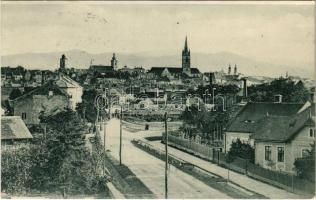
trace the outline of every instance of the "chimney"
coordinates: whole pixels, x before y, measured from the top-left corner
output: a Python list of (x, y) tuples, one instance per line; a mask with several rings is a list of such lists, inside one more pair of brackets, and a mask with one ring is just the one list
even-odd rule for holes
[(274, 96), (276, 100), (274, 103), (282, 103), (282, 96), (283, 95), (279, 94)]
[(235, 63), (234, 71), (234, 75), (237, 75), (237, 65)]
[(213, 73), (209, 73), (209, 85), (212, 86), (213, 82)]
[(243, 80), (243, 96), (244, 100), (246, 100), (248, 96), (247, 89), (247, 79), (245, 78), (241, 79)]
[(231, 65), (229, 63), (228, 71), (228, 75), (232, 74), (231, 73)]

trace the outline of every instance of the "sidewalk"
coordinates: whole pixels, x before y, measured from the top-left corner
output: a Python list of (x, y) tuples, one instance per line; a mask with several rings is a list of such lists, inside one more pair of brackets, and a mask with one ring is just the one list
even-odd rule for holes
[[(191, 163), (207, 170), (226, 179), (229, 177), (229, 180), (250, 190), (265, 196), (269, 198), (278, 199), (288, 199), (309, 198), (307, 197), (301, 196), (273, 186), (267, 184), (256, 180), (249, 177), (245, 175), (240, 174), (233, 171), (228, 171), (228, 170), (217, 165), (199, 158), (174, 148), (170, 147), (168, 149), (170, 155), (173, 155)], [(149, 142), (151, 145), (164, 151), (164, 145), (159, 142), (161, 141), (156, 141), (154, 142)]]

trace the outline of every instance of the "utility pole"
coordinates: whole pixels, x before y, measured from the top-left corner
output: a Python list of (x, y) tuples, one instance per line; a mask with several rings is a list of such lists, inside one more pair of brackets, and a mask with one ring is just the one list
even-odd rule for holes
[(121, 106), (120, 121), (120, 138), (119, 153), (119, 162), (121, 166), (122, 163), (122, 104)]
[(106, 118), (104, 118), (103, 127), (104, 135), (103, 139), (104, 143), (104, 150), (106, 150)]
[(165, 199), (168, 199), (168, 139), (167, 122), (167, 112), (165, 112), (165, 153), (166, 151), (165, 158)]
[(44, 123), (44, 138), (46, 144), (47, 141), (47, 123)]

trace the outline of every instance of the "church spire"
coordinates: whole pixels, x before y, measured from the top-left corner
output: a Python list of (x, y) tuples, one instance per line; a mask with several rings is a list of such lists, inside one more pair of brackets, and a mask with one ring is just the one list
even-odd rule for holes
[(187, 36), (186, 35), (184, 48), (182, 52), (182, 66), (183, 72), (188, 73), (190, 73), (190, 52), (188, 48), (187, 40)]
[(187, 37), (186, 35), (185, 42), (184, 51), (186, 51), (187, 53), (188, 49), (187, 41)]

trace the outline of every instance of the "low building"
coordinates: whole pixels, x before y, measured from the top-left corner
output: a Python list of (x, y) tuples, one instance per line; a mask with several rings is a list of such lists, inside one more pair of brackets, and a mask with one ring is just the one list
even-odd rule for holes
[(262, 124), (266, 116), (291, 116), (297, 114), (301, 112), (311, 105), (309, 102), (303, 103), (284, 103), (280, 102), (276, 103), (262, 102), (249, 102), (239, 111), (235, 118), (230, 121), (228, 127), (225, 132), (225, 144), (224, 146), (225, 152), (229, 152), (232, 142), (238, 138), (243, 142), (248, 142), (252, 145), (254, 145), (254, 140), (250, 137), (256, 134), (257, 130)]
[(72, 110), (75, 110), (78, 103), (81, 103), (82, 101), (83, 88), (75, 81), (68, 77), (63, 75), (62, 74), (56, 82), (55, 80), (55, 83), (58, 87), (66, 92), (69, 96), (70, 105)]
[(33, 137), (23, 121), (20, 116), (2, 116), (1, 119), (1, 150), (9, 150), (18, 148), (23, 147), (28, 147), (29, 144)]
[[(13, 115), (21, 117), (23, 121), (27, 124), (37, 124), (40, 122), (39, 117), (41, 115), (48, 115), (56, 113), (63, 110), (67, 108), (73, 108), (73, 101), (70, 100), (75, 98), (69, 95), (72, 95), (67, 92), (56, 85), (55, 81), (51, 80), (46, 84), (23, 95), (17, 98), (10, 102), (10, 104), (13, 110)], [(73, 95), (76, 96), (76, 94)]]
[(261, 125), (253, 136), (255, 147), (255, 163), (265, 168), (278, 171), (294, 172), (294, 163), (296, 158), (304, 157), (311, 148), (311, 146), (315, 141), (315, 111), (314, 107), (310, 107), (301, 112), (288, 116), (266, 116), (262, 121)]

